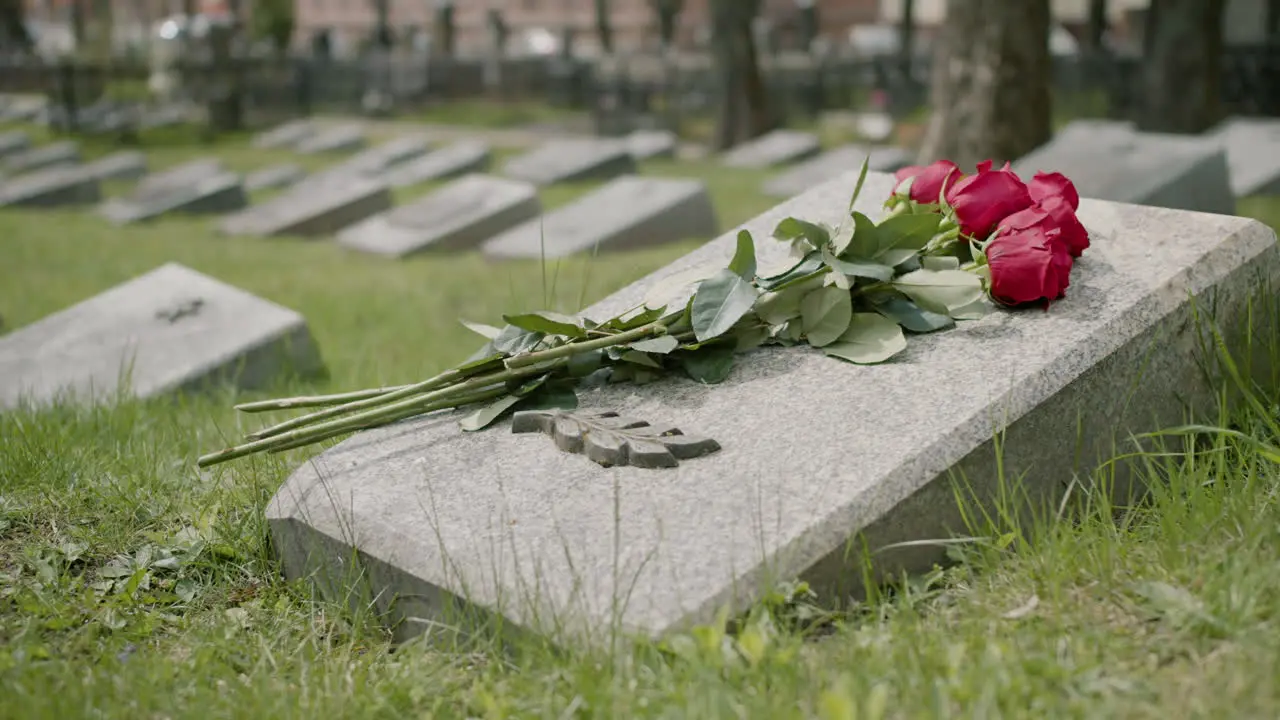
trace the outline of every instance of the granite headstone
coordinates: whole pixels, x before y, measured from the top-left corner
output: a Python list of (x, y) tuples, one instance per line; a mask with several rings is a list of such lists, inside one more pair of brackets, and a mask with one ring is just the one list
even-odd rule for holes
[(102, 196), (100, 181), (81, 166), (74, 165), (48, 167), (0, 181), (0, 207), (10, 206), (33, 207), (51, 207), (90, 204), (98, 202)]
[(367, 136), (363, 127), (356, 124), (342, 124), (319, 129), (313, 134), (306, 136), (294, 146), (296, 151), (302, 154), (325, 154), (350, 152), (364, 147), (367, 142)]
[(673, 132), (665, 130), (635, 130), (627, 135), (624, 139), (629, 152), (635, 160), (640, 161), (656, 158), (670, 158), (675, 156), (679, 140)]
[(385, 182), (370, 178), (350, 177), (346, 179), (301, 183), (259, 205), (252, 206), (223, 220), (220, 226), (222, 233), (231, 235), (319, 237), (335, 233), (343, 228), (390, 208), (392, 204), (391, 192)]
[(29, 148), (25, 150), (12, 153), (4, 158), (4, 171), (11, 173), (18, 173), (29, 172), (50, 167), (77, 164), (82, 160), (78, 143), (68, 140)]
[(308, 137), (317, 133), (316, 124), (308, 120), (295, 120), (283, 124), (255, 136), (252, 142), (253, 147), (264, 149), (271, 149), (293, 147)]
[(1280, 119), (1239, 117), (1226, 120), (1209, 134), (1221, 142), (1225, 149), (1232, 193), (1237, 198), (1253, 195), (1280, 195)]
[(863, 162), (867, 162), (869, 171), (890, 173), (911, 164), (912, 159), (906, 151), (899, 147), (868, 146), (853, 144), (832, 149), (810, 159), (795, 164), (782, 173), (766, 181), (761, 188), (764, 194), (775, 197), (784, 198), (798, 195), (815, 186), (846, 173), (851, 169), (860, 168)]
[(763, 169), (806, 159), (819, 153), (821, 149), (818, 137), (812, 133), (785, 129), (778, 129), (770, 132), (731, 148), (722, 155), (721, 162), (728, 167), (751, 169)]
[(635, 161), (624, 142), (611, 139), (583, 138), (551, 140), (506, 162), (500, 173), (511, 178), (530, 182), (540, 186), (566, 182), (589, 180), (604, 180), (636, 172)]
[(408, 135), (394, 138), (364, 150), (330, 168), (336, 172), (371, 176), (376, 177), (405, 162), (424, 155), (429, 150), (429, 143), (424, 135)]
[(115, 180), (131, 180), (140, 178), (147, 174), (147, 158), (142, 152), (131, 150), (125, 150), (108, 154), (84, 165), (84, 170), (102, 181)]
[(306, 171), (297, 164), (289, 163), (278, 163), (245, 174), (244, 184), (246, 191), (252, 192), (289, 187), (303, 180), (306, 176)]
[(461, 140), (403, 163), (387, 171), (383, 176), (390, 186), (396, 188), (405, 187), (431, 181), (447, 179), (470, 173), (487, 170), (491, 160), (491, 149), (486, 142), (475, 140)]
[(0, 133), (0, 158), (16, 153), (28, 150), (32, 145), (30, 134), (20, 130), (13, 130)]
[(223, 172), (165, 186), (154, 186), (137, 190), (125, 197), (110, 199), (100, 207), (100, 214), (115, 224), (125, 224), (152, 219), (171, 213), (180, 213), (191, 215), (227, 213), (244, 208), (248, 203), (241, 176), (235, 173)]

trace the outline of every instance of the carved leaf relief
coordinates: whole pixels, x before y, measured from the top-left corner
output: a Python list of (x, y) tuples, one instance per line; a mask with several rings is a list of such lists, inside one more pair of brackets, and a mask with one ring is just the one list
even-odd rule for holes
[(622, 416), (613, 411), (591, 412), (556, 410), (515, 412), (512, 422), (512, 433), (540, 432), (550, 436), (562, 451), (583, 455), (604, 467), (628, 465), (648, 469), (676, 467), (680, 461), (715, 453), (721, 446), (713, 439), (695, 435), (687, 435), (673, 425), (653, 425), (646, 421)]

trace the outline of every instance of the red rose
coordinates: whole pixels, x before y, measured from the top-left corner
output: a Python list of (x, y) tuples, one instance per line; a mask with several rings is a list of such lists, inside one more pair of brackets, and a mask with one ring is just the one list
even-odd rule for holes
[(1038, 172), (1028, 184), (1028, 190), (1034, 202), (1041, 203), (1047, 198), (1056, 197), (1063, 199), (1070, 207), (1074, 211), (1078, 209), (1079, 201), (1079, 195), (1073, 183), (1064, 175), (1056, 172), (1052, 173)]
[(895, 177), (898, 181), (894, 194), (900, 194), (898, 190), (907, 179), (913, 178), (907, 196), (914, 202), (924, 204), (938, 204), (944, 184), (950, 188), (963, 175), (956, 164), (947, 160), (939, 160), (927, 166), (909, 166), (895, 171)]
[(979, 164), (977, 174), (964, 177), (947, 191), (946, 200), (953, 210), (962, 233), (978, 240), (986, 239), (1001, 220), (1012, 214), (1030, 207), (1033, 203), (1027, 187), (1016, 174), (1009, 170), (1008, 164), (1000, 170), (991, 170), (992, 161), (985, 161)]
[(1063, 297), (1068, 286), (1073, 261), (1065, 245), (1056, 241), (1039, 226), (1002, 232), (990, 241), (985, 250), (991, 278), (989, 292), (993, 300), (1005, 305), (1017, 305), (1043, 300), (1050, 301)]
[(1088, 232), (1080, 222), (1066, 199), (1060, 196), (1049, 196), (1036, 205), (1013, 214), (1000, 221), (997, 227), (998, 232), (1039, 228), (1058, 242), (1064, 244), (1072, 258), (1079, 257), (1090, 244)]

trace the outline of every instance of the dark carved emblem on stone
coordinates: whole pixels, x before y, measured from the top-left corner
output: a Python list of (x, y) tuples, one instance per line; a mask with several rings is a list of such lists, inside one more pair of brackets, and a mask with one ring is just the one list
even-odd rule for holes
[(628, 465), (648, 469), (676, 467), (681, 461), (717, 452), (721, 447), (714, 439), (686, 434), (672, 425), (653, 425), (646, 421), (624, 417), (613, 411), (589, 412), (550, 410), (546, 411), (523, 411), (513, 414), (512, 433), (540, 432), (550, 436), (561, 450), (582, 455), (605, 467)]
[(204, 304), (204, 300), (200, 298), (195, 298), (177, 303), (170, 307), (158, 310), (155, 315), (156, 318), (168, 321), (171, 324), (175, 323), (184, 318), (198, 314)]

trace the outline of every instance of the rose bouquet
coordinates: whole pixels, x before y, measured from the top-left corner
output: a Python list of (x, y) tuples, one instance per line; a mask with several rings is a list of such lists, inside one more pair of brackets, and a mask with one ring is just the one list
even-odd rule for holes
[(772, 269), (758, 268), (754, 241), (748, 230), (738, 232), (735, 253), (725, 268), (674, 275), (654, 285), (645, 301), (606, 321), (545, 311), (506, 316), (503, 328), (463, 322), (487, 340), (482, 348), (462, 364), (419, 383), (332, 395), (290, 398), (237, 405), (246, 413), (311, 407), (311, 412), (251, 433), (244, 443), (199, 458), (201, 468), (259, 452), (277, 453), (443, 409), (467, 408), (459, 423), (464, 431), (481, 430), (513, 410), (577, 407), (577, 389), (588, 382), (647, 382), (666, 372), (679, 371), (699, 382), (716, 383), (727, 377), (738, 354), (763, 345), (808, 345), (836, 358), (865, 365), (886, 361), (906, 348), (908, 334), (932, 333), (981, 316), (995, 306), (1045, 305), (1065, 295), (1073, 262), (1089, 245), (1089, 235), (1074, 214), (1080, 200), (1072, 183), (1059, 173), (1040, 173), (1026, 183), (1006, 167), (996, 170), (988, 160), (967, 176), (952, 162), (901, 169), (880, 222), (852, 209), (867, 176), (865, 161), (842, 221), (836, 226), (789, 217), (778, 223), (771, 237), (790, 246), (785, 262)]

